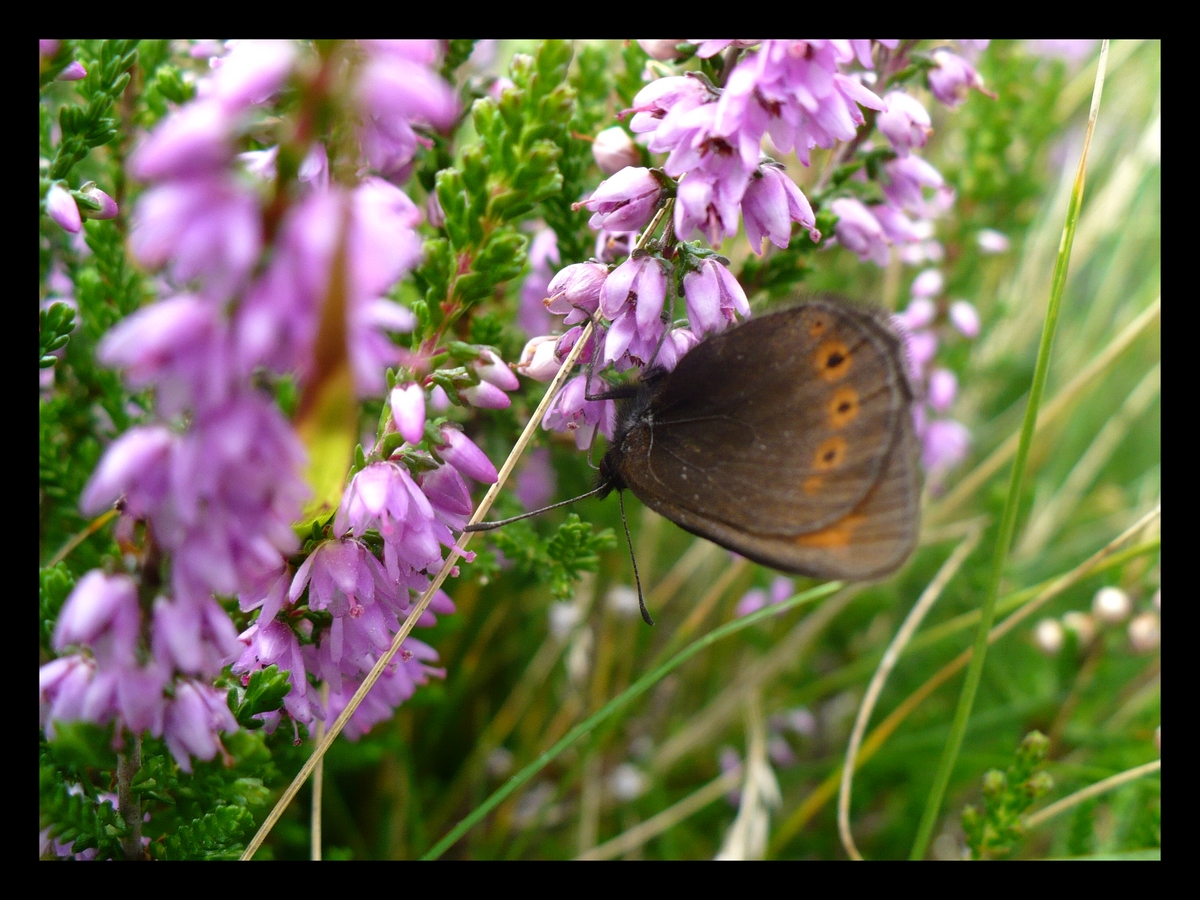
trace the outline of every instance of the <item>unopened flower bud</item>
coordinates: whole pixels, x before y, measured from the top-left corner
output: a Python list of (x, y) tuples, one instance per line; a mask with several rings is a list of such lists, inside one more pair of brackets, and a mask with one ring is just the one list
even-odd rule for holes
[(630, 135), (621, 126), (614, 126), (601, 131), (595, 138), (592, 149), (593, 156), (599, 168), (607, 175), (612, 175), (624, 168), (636, 166), (640, 161), (640, 154)]
[(518, 372), (537, 381), (544, 382), (550, 381), (557, 373), (561, 365), (555, 354), (555, 347), (559, 336), (546, 335), (533, 338), (527, 343), (516, 366)]
[(441, 432), (445, 444), (438, 448), (439, 455), (462, 474), (482, 483), (496, 483), (497, 473), (495, 468), (487, 457), (465, 434), (455, 428), (444, 427)]
[(1148, 611), (1135, 616), (1130, 622), (1128, 628), (1128, 635), (1133, 649), (1139, 653), (1148, 653), (1156, 650), (1160, 647), (1161, 633), (1160, 620), (1158, 614)]
[(980, 334), (980, 322), (978, 314), (973, 305), (963, 299), (952, 303), (949, 309), (949, 319), (958, 331), (968, 338), (973, 339)]
[(1063, 627), (1058, 620), (1051, 618), (1046, 618), (1039, 621), (1034, 631), (1034, 641), (1039, 650), (1049, 656), (1057, 655), (1062, 649), (1065, 638)]
[(100, 209), (92, 209), (85, 205), (80, 207), (80, 211), (83, 216), (90, 219), (104, 220), (114, 218), (118, 212), (118, 207), (115, 201), (107, 194), (96, 186), (94, 182), (89, 182), (80, 189), (80, 194), (100, 204)]
[(81, 80), (86, 77), (87, 73), (83, 65), (77, 61), (72, 61), (61, 71), (56, 80), (63, 81), (72, 81)]
[(1116, 587), (1110, 586), (1099, 589), (1093, 599), (1093, 612), (1100, 621), (1107, 624), (1117, 624), (1125, 620), (1130, 614), (1132, 607), (1130, 600), (1126, 592)]
[(598, 230), (602, 228), (612, 231), (629, 231), (641, 229), (650, 219), (656, 209), (662, 193), (662, 185), (647, 167), (624, 167), (599, 185), (588, 200), (578, 204), (573, 204), (573, 208), (585, 207), (594, 213), (589, 222), (590, 227)]
[(619, 801), (631, 801), (642, 795), (648, 789), (650, 782), (649, 778), (631, 763), (622, 763), (611, 774), (608, 782), (609, 790)]
[(939, 368), (933, 370), (929, 379), (927, 398), (931, 406), (938, 412), (946, 412), (954, 402), (957, 390), (957, 379), (953, 372), (946, 369)]
[(78, 206), (67, 190), (58, 184), (54, 184), (49, 189), (46, 196), (46, 212), (52, 220), (66, 231), (73, 233), (78, 233), (82, 226), (82, 221)]
[(1010, 246), (1010, 239), (1001, 232), (991, 229), (982, 229), (977, 233), (976, 240), (981, 251), (986, 254), (996, 254), (1006, 252)]
[(986, 94), (981, 76), (965, 59), (945, 50), (937, 50), (932, 55), (933, 60), (937, 63), (937, 67), (929, 71), (928, 78), (930, 90), (939, 101), (953, 108), (959, 105), (966, 100), (969, 90), (973, 88)]
[(483, 347), (480, 356), (472, 365), (482, 381), (489, 383), (506, 391), (516, 390), (520, 386), (518, 380), (506, 363), (492, 350)]
[(680, 53), (677, 46), (685, 42), (682, 40), (637, 40), (639, 47), (653, 59), (661, 61), (670, 61), (681, 58), (684, 54)]
[(415, 444), (421, 441), (424, 435), (425, 413), (425, 398), (424, 391), (420, 385), (413, 383), (405, 385), (397, 385), (391, 392), (390, 403), (397, 430), (408, 442)]
[(942, 292), (944, 285), (944, 277), (939, 269), (929, 268), (921, 272), (914, 280), (911, 287), (911, 292), (914, 297), (932, 298), (937, 296)]

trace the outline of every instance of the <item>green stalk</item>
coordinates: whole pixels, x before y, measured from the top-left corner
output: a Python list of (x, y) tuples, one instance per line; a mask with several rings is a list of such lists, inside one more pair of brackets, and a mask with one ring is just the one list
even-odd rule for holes
[(1098, 64), (1084, 145), (1074, 183), (1052, 279), (1051, 290), (1030, 393), (1000, 524), (990, 573), (971, 660), (967, 671), (947, 744), (934, 779), (910, 854), (910, 859), (918, 860), (924, 858), (965, 733), (981, 677), (987, 649), (987, 637), (993, 623), (1000, 582), (1014, 533), (1026, 464), (1047, 377), (1051, 354), (1085, 182), (1087, 157), (1099, 109), (1109, 45), (1107, 39), (1102, 45)]
[(427, 860), (437, 859), (469, 830), (573, 743), (658, 683), (671, 672), (712, 644), (768, 618), (805, 604), (814, 602), (832, 594), (843, 586), (840, 582), (829, 582), (777, 604), (773, 604), (715, 629), (686, 647), (657, 668), (645, 675), (591, 716), (571, 729), (563, 738), (514, 775), (478, 807), (469, 814), (421, 858)]

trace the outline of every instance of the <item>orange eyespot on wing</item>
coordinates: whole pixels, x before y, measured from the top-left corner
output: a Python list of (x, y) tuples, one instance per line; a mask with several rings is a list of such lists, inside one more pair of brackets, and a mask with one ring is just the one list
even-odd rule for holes
[(849, 546), (853, 540), (856, 530), (867, 520), (863, 514), (850, 514), (841, 520), (826, 528), (798, 536), (795, 541), (800, 547), (821, 548), (843, 548)]
[(837, 468), (845, 461), (847, 453), (847, 443), (845, 439), (839, 436), (835, 436), (826, 439), (818, 446), (811, 466), (818, 471), (827, 471)]
[(828, 405), (828, 415), (829, 426), (834, 429), (842, 429), (852, 422), (858, 414), (860, 409), (860, 402), (858, 393), (853, 387), (843, 386), (834, 391)]
[(814, 364), (821, 378), (830, 382), (839, 380), (847, 375), (850, 370), (852, 362), (852, 355), (850, 349), (843, 341), (836, 339), (829, 339), (820, 344), (814, 356)]

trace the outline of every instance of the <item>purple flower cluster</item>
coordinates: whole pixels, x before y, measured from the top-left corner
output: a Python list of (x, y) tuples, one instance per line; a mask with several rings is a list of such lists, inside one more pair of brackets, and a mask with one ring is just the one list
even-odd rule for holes
[[(458, 114), (452, 90), (435, 74), (435, 41), (362, 43), (348, 91), (357, 109), (361, 157), (354, 187), (331, 183), (325, 148), (318, 142), (302, 148), (295, 194), (272, 198), (278, 147), (237, 156), (237, 145), (266, 102), (291, 80), (303, 90), (328, 89), (329, 79), (304, 84), (299, 45), (284, 41), (243, 41), (213, 63), (214, 73), (197, 86), (197, 99), (165, 118), (133, 154), (129, 170), (150, 185), (135, 207), (129, 245), (142, 265), (165, 269), (169, 297), (124, 319), (100, 343), (100, 361), (123, 370), (131, 388), (154, 390), (158, 422), (130, 429), (105, 453), (80, 502), (93, 515), (120, 500), (122, 535), (132, 542), (135, 522), (144, 526), (143, 565), (171, 574), (165, 583), (96, 571), (83, 577), (64, 606), (54, 637), (54, 649), (70, 653), (41, 668), (41, 722), (52, 737), (55, 721), (90, 720), (164, 738), (182, 768), (219, 752), (218, 732), (236, 728), (223, 693), (211, 683), (231, 661), (239, 675), (273, 663), (292, 672), (286, 712), (301, 723), (324, 716), (307, 675), (328, 681), (336, 694), (357, 681), (388, 645), (416, 592), (472, 509), (463, 476), (494, 481), (492, 464), (459, 432), (446, 428), (439, 447), (405, 451), (425, 458), (417, 478), (397, 459), (375, 461), (357, 473), (339, 507), (332, 540), (318, 544), (294, 576), (284, 559), (300, 548), (292, 526), (309, 491), (300, 475), (305, 453), (291, 426), (259, 384), (259, 372), (289, 373), (303, 386), (320, 373), (321, 342), (340, 339), (359, 394), (383, 394), (385, 368), (405, 360), (386, 332), (411, 330), (413, 316), (384, 296), (419, 257), (418, 209), (394, 183), (410, 170), (419, 139), (413, 125), (445, 126)], [(372, 709), (393, 708), (433, 673), (433, 650), (414, 643), (372, 695)], [(415, 446), (425, 438), (424, 387), (410, 383), (393, 391), (394, 427)], [(505, 406), (517, 379), (496, 358), (479, 358), (476, 406)], [(260, 608), (259, 620), (241, 637), (214, 595), (238, 596), (244, 611)], [(369, 528), (382, 537), (382, 563), (370, 549)], [(431, 609), (452, 613), (450, 599), (441, 593)], [(363, 713), (361, 730), (380, 718)]]
[[(970, 433), (963, 424), (946, 416), (957, 397), (958, 382), (954, 372), (934, 364), (939, 343), (938, 326), (941, 315), (936, 298), (943, 290), (944, 280), (939, 270), (930, 268), (917, 275), (911, 288), (912, 298), (904, 311), (895, 317), (904, 335), (911, 378), (924, 402), (914, 406), (914, 421), (922, 446), (922, 463), (932, 490), (938, 492), (947, 473), (964, 460), (970, 446)], [(944, 317), (954, 329), (968, 339), (976, 338), (981, 330), (978, 314), (969, 301), (959, 300), (949, 304)]]
[[(259, 609), (258, 621), (238, 638), (245, 647), (232, 670), (246, 679), (253, 670), (274, 664), (288, 671), (293, 690), (285, 699), (285, 710), (294, 720), (308, 724), (323, 713), (308, 676), (331, 685), (330, 713), (336, 716), (383, 653), (411, 607), (411, 592), (423, 592), (429, 585), (429, 574), (442, 564), (442, 546), (454, 546), (453, 531), (461, 531), (473, 507), (464, 477), (492, 484), (498, 475), (487, 457), (461, 432), (446, 425), (437, 451), (446, 464), (438, 466), (428, 454), (421, 454), (430, 470), (415, 478), (397, 458), (370, 463), (354, 475), (333, 522), (333, 538), (319, 543), (295, 573), (285, 569), (265, 593), (242, 597), (243, 610)], [(355, 738), (386, 717), (432, 675), (445, 674), (428, 664), (437, 657), (431, 648), (411, 638), (351, 719), (347, 734)], [(436, 623), (434, 612), (448, 614), (455, 610), (451, 599), (440, 590), (416, 624), (425, 628)], [(332, 617), (327, 631), (315, 636), (312, 610)], [(414, 395), (413, 385), (393, 390), (393, 407)], [(367, 533), (376, 533), (383, 543), (382, 562), (370, 548)]]
[[(883, 164), (883, 203), (869, 207), (850, 195), (833, 200), (829, 208), (838, 216), (837, 239), (863, 259), (886, 265), (892, 245), (923, 250), (933, 229), (923, 221), (941, 212), (953, 199), (938, 171), (912, 152), (924, 146), (931, 131), (929, 115), (917, 100), (898, 90), (881, 99), (864, 85), (875, 81), (872, 41), (701, 41), (696, 54), (706, 58), (735, 45), (744, 52), (730, 71), (723, 90), (694, 74), (665, 77), (648, 84), (635, 98), (629, 128), (651, 152), (668, 154), (661, 171), (631, 165), (617, 170), (583, 202), (606, 250), (616, 235), (629, 235), (645, 227), (673, 194), (675, 239), (684, 241), (698, 228), (714, 247), (738, 231), (742, 218), (753, 250), (761, 254), (764, 240), (786, 249), (794, 222), (803, 226), (815, 243), (821, 239), (812, 205), (779, 164), (761, 154), (764, 137), (808, 166), (810, 149), (854, 140), (866, 119), (861, 107), (877, 111), (879, 128), (891, 144), (896, 156)], [(550, 355), (547, 338), (533, 338), (517, 370), (548, 380), (576, 340), (581, 322), (598, 314), (607, 322), (580, 359), (623, 370), (655, 364), (669, 369), (699, 339), (750, 313), (744, 292), (722, 261), (712, 257), (675, 257), (642, 252), (612, 268), (598, 262), (567, 266), (548, 283), (546, 307), (570, 328)], [(597, 430), (609, 434), (613, 412), (599, 401), (587, 401), (582, 378), (576, 377), (565, 386), (542, 422), (548, 430), (572, 430), (583, 447)], [(953, 104), (968, 87), (982, 88), (982, 82), (967, 62), (943, 50), (930, 77), (935, 96)], [(688, 316), (688, 329), (673, 328), (676, 267), (682, 265), (679, 281)], [(665, 40), (647, 49), (658, 59), (676, 59), (678, 42)], [(618, 147), (624, 142), (609, 130), (605, 143)], [(899, 41), (878, 41), (892, 51)]]

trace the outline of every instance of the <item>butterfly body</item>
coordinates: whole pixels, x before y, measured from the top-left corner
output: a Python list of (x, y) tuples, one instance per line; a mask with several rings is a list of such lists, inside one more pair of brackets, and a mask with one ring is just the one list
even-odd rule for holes
[(880, 313), (829, 301), (817, 301), (760, 316), (699, 343), (669, 372), (651, 373), (633, 398), (622, 405), (613, 443), (601, 463), (601, 480), (611, 489), (629, 489), (645, 504), (689, 531), (775, 569), (819, 578), (861, 580), (881, 577), (901, 566), (914, 548), (919, 524), (919, 481), (912, 404), (902, 341)]

